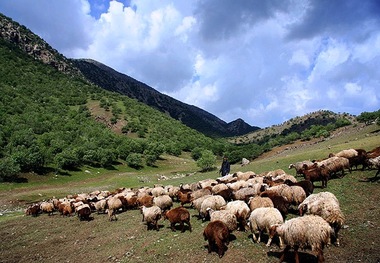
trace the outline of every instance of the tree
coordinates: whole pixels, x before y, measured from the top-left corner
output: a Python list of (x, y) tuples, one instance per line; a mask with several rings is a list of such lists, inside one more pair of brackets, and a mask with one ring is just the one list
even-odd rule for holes
[(143, 167), (142, 156), (141, 154), (135, 153), (130, 153), (126, 159), (127, 165), (133, 168), (138, 169), (142, 168)]
[(21, 171), (20, 167), (17, 162), (13, 159), (9, 157), (5, 157), (7, 158), (0, 159), (0, 180), (7, 181), (13, 181), (18, 178), (18, 175)]
[(210, 171), (214, 169), (215, 168), (216, 156), (209, 150), (203, 150), (202, 153), (201, 157), (197, 160), (197, 166), (201, 168), (201, 171), (205, 172), (206, 171)]

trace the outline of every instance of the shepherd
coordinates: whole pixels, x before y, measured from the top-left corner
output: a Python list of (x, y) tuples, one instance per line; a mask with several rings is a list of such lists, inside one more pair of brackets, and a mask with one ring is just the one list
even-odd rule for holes
[(219, 171), (219, 174), (221, 174), (221, 176), (225, 176), (230, 173), (230, 164), (226, 155), (225, 157), (224, 155), (223, 160), (221, 167)]

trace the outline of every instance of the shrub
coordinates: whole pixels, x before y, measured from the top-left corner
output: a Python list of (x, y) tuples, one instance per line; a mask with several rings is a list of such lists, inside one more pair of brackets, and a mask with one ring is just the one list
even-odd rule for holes
[(214, 169), (215, 168), (216, 156), (209, 150), (204, 150), (202, 153), (201, 157), (197, 160), (197, 166), (201, 168), (201, 171), (209, 171)]

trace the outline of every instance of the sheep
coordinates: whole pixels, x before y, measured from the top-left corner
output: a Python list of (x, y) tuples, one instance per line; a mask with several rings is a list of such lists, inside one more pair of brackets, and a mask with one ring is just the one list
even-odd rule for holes
[[(260, 239), (261, 235), (264, 230), (269, 234), (270, 228), (274, 225), (279, 224), (283, 224), (284, 222), (283, 218), (281, 214), (278, 209), (271, 207), (261, 207), (252, 211), (249, 217), (248, 221), (248, 225), (252, 233), (252, 239), (258, 243), (260, 243)], [(266, 245), (268, 247), (271, 245), (272, 239), (270, 236)], [(284, 247), (283, 246), (282, 238), (280, 236), (280, 247)], [(258, 237), (255, 236), (258, 231), (259, 233)]]
[(271, 199), (273, 203), (274, 207), (278, 209), (282, 215), (284, 219), (285, 219), (288, 213), (290, 206), (290, 202), (286, 200), (283, 196), (281, 196), (274, 192), (269, 191), (265, 191), (260, 194), (261, 197), (267, 197)]
[(227, 247), (229, 243), (229, 231), (227, 225), (221, 221), (217, 220), (218, 221), (213, 221), (208, 224), (204, 230), (203, 233), (204, 240), (208, 241), (208, 253), (212, 253), (212, 250), (216, 250), (219, 256), (219, 258), (222, 258), (224, 254), (228, 247)]
[(191, 200), (197, 199), (198, 198), (202, 196), (208, 195), (212, 195), (211, 188), (212, 187), (208, 186), (207, 187), (197, 190), (191, 193)]
[(185, 232), (185, 227), (184, 222), (188, 225), (190, 233), (191, 231), (192, 233), (192, 229), (190, 221), (190, 215), (189, 211), (185, 208), (180, 206), (172, 209), (165, 212), (163, 212), (164, 219), (168, 219), (170, 222), (171, 229), (174, 233), (176, 231), (175, 226), (175, 224), (179, 223), (181, 227), (181, 232)]
[(324, 246), (328, 244), (330, 239), (330, 235), (332, 230), (329, 224), (321, 217), (312, 215), (307, 216), (294, 218), (284, 222), (283, 224), (279, 225), (272, 226), (270, 230), (270, 239), (275, 235), (280, 237), (286, 246), (282, 253), (280, 258), (280, 262), (284, 262), (285, 255), (292, 247), (295, 252), (295, 262), (299, 263), (298, 248), (304, 249), (310, 247), (312, 251), (317, 253), (317, 257), (318, 263), (324, 262), (323, 250)]
[(217, 193), (223, 190), (228, 189), (228, 186), (227, 185), (223, 183), (219, 183), (219, 184), (213, 186), (211, 190), (212, 193), (215, 194), (219, 194)]
[(142, 219), (143, 223), (145, 221), (147, 225), (147, 230), (154, 229), (158, 231), (159, 231), (158, 220), (161, 218), (162, 212), (159, 206), (154, 205), (150, 207), (142, 206), (141, 209)]
[(38, 204), (34, 204), (30, 205), (25, 211), (25, 214), (28, 215), (33, 215), (31, 216), (35, 217), (41, 212), (40, 205)]
[(239, 172), (237, 172), (232, 175), (238, 179), (236, 180), (241, 180), (246, 181), (251, 178), (253, 178), (257, 175), (255, 173), (251, 171), (243, 172), (237, 171)]
[(49, 216), (53, 214), (54, 210), (55, 210), (54, 207), (53, 203), (47, 202), (45, 201), (40, 204), (40, 208), (41, 212), (49, 213), (48, 214)]
[(313, 162), (307, 160), (305, 161), (297, 162), (293, 164), (293, 163), (290, 164), (288, 168), (290, 169), (294, 168), (296, 171), (296, 176), (298, 175), (302, 175), (302, 171), (305, 169), (304, 164), (306, 164), (308, 166), (312, 166), (313, 164)]
[(320, 166), (316, 163), (315, 162), (313, 166), (308, 168), (309, 169), (304, 169), (302, 173), (303, 173), (305, 180), (308, 180), (312, 182), (312, 183), (316, 181), (321, 181), (322, 183), (322, 188), (328, 187), (327, 186), (327, 184), (329, 176), (329, 172), (327, 169), (323, 169), (324, 167), (324, 165)]
[(109, 218), (110, 221), (117, 220), (116, 213), (119, 209), (123, 207), (123, 204), (120, 198), (114, 196), (114, 197), (109, 198), (107, 201), (108, 214)]
[(250, 208), (248, 206), (245, 202), (240, 200), (238, 200), (234, 201), (228, 202), (226, 206), (221, 209), (225, 210), (230, 211), (236, 216), (239, 226), (240, 230), (244, 231), (246, 226), (246, 221), (248, 217), (250, 212)]
[(189, 189), (185, 189), (181, 188), (180, 189), (177, 193), (177, 198), (180, 202), (182, 207), (184, 204), (191, 203), (192, 197), (191, 195), (193, 191)]
[(89, 221), (90, 220), (91, 210), (89, 205), (87, 204), (82, 204), (82, 205), (76, 208), (77, 214), (80, 220), (80, 221), (85, 220)]
[(161, 208), (162, 211), (170, 210), (173, 205), (173, 202), (169, 195), (163, 195), (155, 197), (154, 196), (153, 203), (153, 204)]
[(334, 231), (335, 242), (336, 246), (340, 245), (338, 234), (339, 231), (343, 225), (345, 220), (344, 216), (340, 208), (339, 202), (335, 195), (329, 192), (319, 192), (321, 193), (311, 195), (304, 200), (298, 207), (300, 215), (306, 214), (317, 215), (321, 217), (328, 222)]
[(196, 199), (191, 202), (191, 207), (192, 207), (198, 211), (198, 218), (201, 218), (200, 212), (201, 208), (201, 206), (203, 202), (206, 198), (213, 196), (211, 195), (205, 195), (207, 196), (203, 196)]
[(235, 200), (237, 200), (248, 201), (250, 197), (256, 196), (258, 194), (256, 189), (251, 187), (244, 187), (235, 192), (233, 192), (233, 196)]
[(74, 209), (72, 203), (67, 201), (66, 201), (64, 202), (63, 202), (58, 205), (58, 209), (61, 215), (64, 216), (69, 216), (73, 213)]
[(238, 226), (238, 224), (236, 216), (230, 211), (226, 210), (222, 210), (216, 211), (210, 208), (207, 209), (210, 219), (211, 223), (213, 221), (219, 221), (217, 220), (224, 222), (227, 226), (230, 232), (237, 230)]
[(224, 189), (220, 191), (215, 194), (216, 195), (222, 196), (225, 201), (228, 202), (233, 200), (233, 190), (227, 187), (227, 189)]
[(157, 186), (151, 189), (151, 195), (154, 197), (156, 197), (167, 194), (167, 193), (164, 188), (165, 187), (159, 186)]
[(317, 166), (321, 167), (323, 171), (327, 171), (329, 178), (332, 174), (336, 175), (337, 172), (341, 171), (342, 173), (340, 177), (344, 176), (344, 169), (348, 169), (351, 173), (351, 167), (348, 159), (344, 157), (338, 157), (335, 156), (328, 158), (319, 162), (317, 162)]
[(237, 177), (234, 177), (233, 174), (228, 174), (228, 175), (221, 177), (216, 178), (216, 181), (219, 183), (223, 183), (227, 184), (228, 183), (232, 183), (237, 181)]
[(313, 193), (314, 189), (314, 185), (313, 184), (310, 180), (306, 180), (300, 181), (296, 183), (293, 182), (289, 180), (285, 180), (284, 183), (290, 186), (298, 186), (302, 187), (305, 192), (306, 196), (306, 197)]
[(330, 153), (328, 157), (332, 157), (334, 156), (339, 157), (343, 157), (348, 159), (349, 158), (353, 157), (358, 156), (358, 151), (354, 149), (345, 149), (347, 150), (343, 150), (335, 154), (334, 153)]
[(146, 194), (141, 195), (140, 193), (140, 197), (138, 194), (137, 201), (137, 205), (140, 206), (144, 206), (149, 207), (153, 205), (153, 201), (154, 197), (150, 195)]
[(210, 208), (215, 210), (219, 210), (222, 207), (226, 205), (226, 202), (222, 196), (218, 195), (214, 195), (207, 198), (202, 202), (199, 213), (200, 217), (203, 221), (207, 219), (208, 217), (207, 209)]
[(379, 173), (380, 175), (380, 156), (377, 157), (368, 159), (369, 164), (377, 169), (378, 169), (376, 174), (375, 175), (376, 178)]
[(205, 179), (198, 182), (198, 187), (199, 189), (203, 189), (209, 187), (211, 187), (212, 189), (213, 186), (218, 184), (218, 182), (214, 179)]
[(256, 197), (251, 197), (248, 202), (249, 207), (251, 211), (251, 212), (257, 208), (262, 207), (274, 207), (274, 205), (271, 199), (268, 197), (254, 196)]

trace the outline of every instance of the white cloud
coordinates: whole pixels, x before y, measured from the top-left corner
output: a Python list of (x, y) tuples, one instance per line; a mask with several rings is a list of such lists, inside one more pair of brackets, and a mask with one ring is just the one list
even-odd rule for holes
[(380, 108), (380, 96), (378, 90), (380, 79), (378, 72), (380, 65), (380, 18), (376, 10), (377, 0), (355, 1), (338, 0), (334, 1), (298, 1), (290, 0), (258, 1), (199, 0), (195, 1), (149, 0), (116, 1), (92, 0), (41, 0), (32, 4), (27, 0), (0, 1), (0, 12), (27, 26), (66, 56), (78, 58), (92, 58), (112, 67), (180, 100), (200, 107), (228, 122), (240, 117), (252, 125), (266, 127), (320, 109), (357, 114), (363, 111), (372, 111)]

